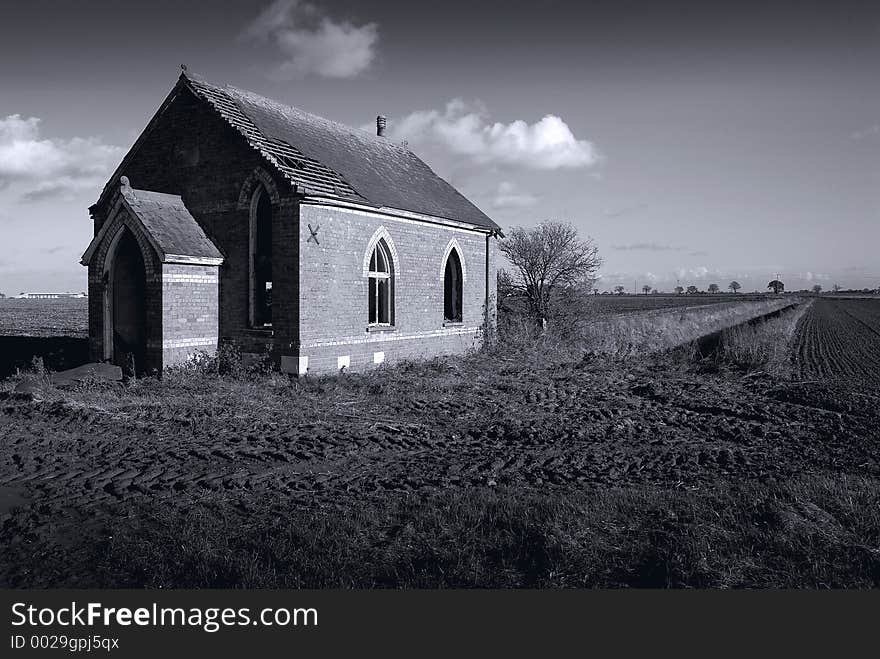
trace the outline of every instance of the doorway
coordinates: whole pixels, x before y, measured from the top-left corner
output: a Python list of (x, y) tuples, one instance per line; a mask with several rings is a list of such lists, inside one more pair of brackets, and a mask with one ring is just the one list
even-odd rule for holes
[(128, 375), (139, 375), (146, 371), (146, 307), (145, 303), (146, 287), (145, 265), (139, 244), (130, 230), (126, 228), (118, 241), (111, 270), (112, 346), (112, 361)]

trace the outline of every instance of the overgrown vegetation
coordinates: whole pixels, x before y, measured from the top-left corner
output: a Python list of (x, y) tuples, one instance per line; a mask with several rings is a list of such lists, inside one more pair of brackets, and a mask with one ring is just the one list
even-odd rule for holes
[(246, 515), (218, 501), (206, 500), (181, 510), (145, 504), (112, 511), (103, 539), (78, 547), (76, 552), (32, 557), (34, 573), (66, 574), (69, 585), (129, 587), (340, 588), (535, 587), (862, 588), (880, 586), (880, 482), (842, 476), (816, 476), (779, 484), (720, 485), (709, 490), (634, 488), (544, 494), (503, 489), (450, 490), (424, 495), (349, 500), (332, 507), (281, 505), (272, 497)]
[[(233, 343), (223, 343), (215, 355), (198, 351), (190, 361), (165, 370), (161, 380), (152, 377), (129, 380), (121, 393), (118, 383), (87, 382), (60, 392), (51, 386), (45, 369), (38, 363), (30, 371), (5, 382), (10, 389), (23, 375), (35, 381), (44, 400), (63, 400), (74, 394), (79, 400), (111, 409), (118, 404), (161, 405), (166, 398), (200, 393), (198, 405), (264, 407), (270, 411), (279, 397), (334, 393), (342, 395), (366, 396), (391, 400), (430, 388), (437, 396), (452, 395), (460, 378), (473, 379), (496, 373), (500, 363), (517, 362), (516, 377), (526, 377), (530, 369), (577, 363), (588, 357), (610, 360), (639, 359), (686, 345), (698, 338), (741, 323), (756, 316), (768, 313), (791, 301), (771, 300), (725, 303), (624, 314), (604, 314), (592, 296), (567, 288), (558, 290), (550, 305), (553, 321), (544, 329), (535, 324), (532, 317), (501, 302), (496, 327), (489, 323), (487, 346), (453, 363), (441, 357), (425, 361), (405, 362), (392, 366), (384, 366), (369, 373), (292, 379), (274, 370), (269, 355), (248, 362)], [(756, 337), (763, 344), (774, 332), (775, 324), (762, 325), (741, 335), (739, 329), (731, 330), (729, 361), (748, 349), (748, 342), (738, 336)], [(785, 333), (790, 331), (791, 316), (786, 316)]]
[(224, 376), (236, 380), (251, 380), (273, 373), (273, 363), (268, 350), (257, 358), (245, 359), (239, 346), (232, 342), (221, 342), (216, 353), (208, 353), (202, 350), (196, 351), (188, 361), (166, 369), (164, 376), (178, 379), (185, 378), (189, 375), (201, 375)]
[(721, 361), (750, 371), (760, 370), (782, 376), (789, 372), (791, 361), (791, 345), (798, 323), (814, 300), (810, 300), (799, 304), (793, 309), (784, 311), (777, 316), (751, 323), (744, 323), (723, 331), (718, 357)]
[(501, 348), (521, 355), (536, 354), (545, 360), (570, 361), (580, 359), (586, 354), (618, 359), (647, 356), (685, 345), (707, 335), (741, 325), (751, 319), (771, 313), (792, 304), (792, 300), (776, 299), (725, 302), (681, 308), (665, 308), (629, 314), (603, 313), (601, 301), (572, 288), (558, 291), (551, 302), (550, 311), (553, 320), (544, 328), (535, 325), (528, 314), (518, 313), (516, 305), (507, 299), (502, 303), (498, 331)]

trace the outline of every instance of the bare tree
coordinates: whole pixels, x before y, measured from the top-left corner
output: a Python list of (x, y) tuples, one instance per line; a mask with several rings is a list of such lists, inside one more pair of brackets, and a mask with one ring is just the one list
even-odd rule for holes
[(733, 293), (737, 293), (739, 289), (743, 288), (742, 287), (740, 283), (734, 280), (729, 283), (728, 287)]
[(513, 266), (513, 272), (508, 274), (505, 281), (511, 290), (523, 294), (529, 304), (529, 313), (542, 325), (549, 317), (552, 297), (557, 290), (567, 288), (583, 286), (590, 287), (595, 280), (595, 275), (602, 262), (597, 248), (590, 238), (580, 239), (576, 229), (569, 223), (554, 221), (545, 221), (536, 227), (529, 229), (517, 227), (500, 244), (499, 248)]
[(650, 285), (643, 285), (642, 289), (645, 295), (649, 294), (651, 292), (652, 288)]
[(718, 285), (713, 283), (708, 286), (708, 292), (711, 293), (718, 293), (720, 289)]
[(784, 290), (784, 283), (777, 279), (774, 279), (768, 283), (767, 288), (772, 289), (774, 294), (778, 294)]
[(842, 288), (839, 284), (835, 284), (834, 283), (833, 288), (834, 293), (838, 293)]
[(676, 286), (674, 290), (675, 290), (676, 294), (681, 295), (684, 291), (685, 290), (682, 286), (678, 285), (680, 286)]
[(822, 290), (822, 286), (819, 284), (815, 284), (812, 288), (813, 293), (818, 294), (820, 294)]

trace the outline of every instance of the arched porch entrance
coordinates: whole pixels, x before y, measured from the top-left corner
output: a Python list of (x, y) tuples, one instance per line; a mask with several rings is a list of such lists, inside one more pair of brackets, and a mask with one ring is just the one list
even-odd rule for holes
[(140, 247), (135, 237), (128, 228), (124, 228), (116, 244), (114, 253), (110, 262), (109, 277), (110, 289), (108, 293), (109, 348), (107, 357), (122, 368), (126, 374), (141, 374), (147, 370), (146, 359), (147, 326), (146, 315), (146, 277), (145, 266)]

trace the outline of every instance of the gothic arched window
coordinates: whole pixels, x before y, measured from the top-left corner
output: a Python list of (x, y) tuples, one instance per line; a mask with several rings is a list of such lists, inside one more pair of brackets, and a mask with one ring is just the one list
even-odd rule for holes
[(460, 258), (456, 249), (452, 249), (449, 253), (444, 271), (444, 320), (451, 322), (461, 322), (463, 318), (462, 312), (463, 292), (463, 288), (462, 284), (463, 280), (461, 263)]
[(253, 196), (251, 207), (250, 255), (251, 277), (250, 303), (251, 313), (251, 324), (255, 327), (267, 327), (272, 325), (272, 209), (270, 196), (263, 186), (259, 184)]
[(388, 246), (384, 239), (380, 239), (376, 244), (370, 258), (368, 273), (368, 316), (370, 325), (393, 325), (394, 310), (393, 281), (394, 265), (391, 258)]

